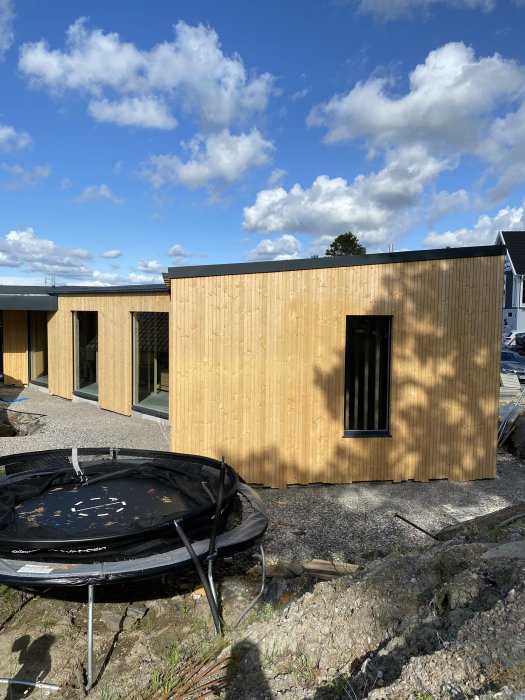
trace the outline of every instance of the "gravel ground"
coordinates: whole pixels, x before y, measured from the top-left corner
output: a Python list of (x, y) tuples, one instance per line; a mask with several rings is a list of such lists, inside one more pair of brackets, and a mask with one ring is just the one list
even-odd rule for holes
[[(429, 543), (429, 537), (394, 517), (396, 512), (433, 533), (449, 525), (491, 512), (525, 500), (525, 468), (522, 460), (500, 451), (496, 479), (465, 482), (434, 481), (427, 484), (411, 482), (396, 484), (389, 482), (323, 486), (318, 485), (292, 487), (282, 490), (264, 488), (259, 490), (270, 516), (270, 525), (265, 540), (268, 555), (272, 558), (332, 558), (350, 561), (358, 561), (387, 553), (394, 549)], [(90, 402), (63, 400), (31, 387), (22, 390), (0, 387), (0, 398), (24, 398), (28, 400), (4, 405), (19, 411), (44, 414), (41, 431), (26, 437), (0, 438), (0, 455), (35, 450), (70, 447), (114, 446), (169, 450), (169, 430), (167, 425), (135, 416), (127, 417), (100, 409)]]

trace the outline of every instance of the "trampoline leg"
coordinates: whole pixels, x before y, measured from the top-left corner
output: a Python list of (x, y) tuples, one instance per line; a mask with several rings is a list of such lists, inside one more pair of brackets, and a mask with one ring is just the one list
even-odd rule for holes
[(213, 563), (212, 559), (208, 559), (208, 580), (215, 604), (217, 605), (217, 595), (213, 578)]
[(93, 623), (94, 601), (94, 587), (91, 583), (88, 587), (88, 622), (87, 637), (88, 647), (87, 670), (87, 681), (85, 691), (89, 692), (93, 685)]

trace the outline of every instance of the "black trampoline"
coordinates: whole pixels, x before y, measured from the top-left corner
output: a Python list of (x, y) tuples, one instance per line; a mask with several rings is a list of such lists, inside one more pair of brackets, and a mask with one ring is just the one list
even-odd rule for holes
[[(92, 685), (92, 617), (95, 585), (153, 577), (193, 564), (205, 589), (217, 632), (222, 630), (213, 578), (213, 563), (216, 558), (247, 549), (262, 537), (269, 521), (261, 501), (254, 490), (241, 481), (234, 470), (225, 463), (205, 457), (177, 453), (109, 448), (39, 451), (0, 458), (5, 474), (0, 484), (0, 583), (17, 586), (88, 586), (88, 648), (87, 691)], [(264, 551), (261, 545), (261, 554), (264, 581)], [(203, 563), (207, 564), (207, 575), (203, 574)]]

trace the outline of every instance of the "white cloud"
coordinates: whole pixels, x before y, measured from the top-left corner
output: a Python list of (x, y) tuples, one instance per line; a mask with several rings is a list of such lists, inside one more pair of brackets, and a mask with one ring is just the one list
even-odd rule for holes
[(525, 68), (498, 55), (476, 59), (473, 50), (461, 43), (450, 43), (429, 53), (424, 63), (417, 66), (409, 77), (410, 89), (407, 94), (392, 98), (388, 93), (389, 84), (386, 79), (374, 78), (358, 84), (346, 95), (337, 95), (327, 102), (314, 108), (307, 119), (310, 126), (323, 126), (327, 127), (326, 142), (333, 143), (362, 138), (373, 147), (397, 146), (420, 143), (446, 153), (459, 149), (470, 151), (477, 149), (482, 136), (486, 117), (504, 104), (525, 96)]
[(22, 150), (28, 148), (32, 145), (32, 140), (29, 134), (25, 132), (17, 132), (13, 127), (0, 124), (0, 151), (8, 152), (16, 150)]
[(304, 189), (297, 183), (288, 191), (282, 188), (259, 191), (254, 205), (244, 209), (243, 224), (246, 230), (266, 233), (273, 232), (300, 232), (317, 235), (336, 235), (351, 229), (364, 244), (377, 244), (391, 239), (396, 230), (407, 223), (408, 212), (415, 206), (425, 187), (449, 166), (447, 162), (434, 159), (421, 147), (410, 147), (387, 154), (385, 168), (368, 176), (359, 175), (350, 185), (344, 178), (330, 178), (325, 175), (318, 176), (309, 189)]
[(253, 249), (244, 256), (246, 260), (253, 261), (284, 260), (289, 259), (294, 259), (298, 258), (302, 247), (300, 241), (290, 234), (285, 234), (277, 239), (264, 239)]
[(513, 208), (507, 207), (499, 210), (495, 216), (481, 215), (472, 229), (464, 228), (441, 233), (435, 232), (429, 233), (423, 242), (423, 245), (434, 248), (472, 246), (481, 245), (490, 245), (494, 243), (498, 230), (525, 230), (525, 201), (522, 206)]
[(160, 274), (148, 274), (132, 272), (128, 274), (126, 279), (127, 283), (136, 284), (158, 284), (163, 282), (162, 278)]
[(116, 249), (112, 249), (101, 253), (101, 257), (108, 259), (113, 259), (121, 256), (122, 254), (121, 250)]
[(179, 244), (174, 244), (169, 250), (167, 254), (168, 256), (181, 257), (187, 257), (192, 256), (190, 255), (192, 254), (185, 250), (183, 246)]
[(335, 236), (331, 235), (324, 235), (315, 239), (312, 243), (309, 254), (312, 255), (323, 256), (326, 254), (326, 250), (328, 249), (335, 238)]
[[(104, 100), (108, 92), (130, 98), (135, 97), (170, 100), (184, 109), (197, 114), (203, 128), (220, 129), (243, 120), (247, 115), (266, 109), (274, 78), (267, 73), (257, 76), (248, 74), (239, 55), (227, 56), (222, 52), (218, 36), (214, 30), (203, 25), (191, 26), (181, 21), (174, 26), (174, 40), (155, 45), (150, 51), (141, 51), (131, 43), (122, 41), (117, 33), (105, 33), (99, 29), (89, 29), (85, 19), (81, 18), (70, 26), (67, 33), (66, 50), (51, 49), (45, 41), (24, 44), (20, 49), (19, 70), (35, 84), (41, 85), (53, 91), (78, 90)], [(94, 110), (97, 115), (102, 112), (103, 101)], [(108, 102), (107, 116), (111, 108)], [(113, 107), (113, 117), (117, 110)]]
[(269, 161), (269, 153), (273, 148), (272, 142), (265, 140), (256, 128), (250, 132), (233, 135), (227, 130), (206, 137), (199, 135), (186, 145), (192, 157), (185, 163), (176, 155), (163, 155), (151, 156), (142, 174), (155, 188), (167, 184), (181, 184), (191, 189), (201, 187), (214, 180), (231, 183), (241, 178), (252, 168), (264, 165)]
[(21, 190), (35, 186), (49, 177), (51, 170), (48, 166), (36, 166), (28, 170), (17, 164), (12, 166), (2, 163), (0, 169), (10, 176), (10, 180), (0, 185), (4, 189), (15, 191)]
[[(422, 185), (421, 194), (442, 169), (458, 170), (466, 157), (470, 158), (478, 169), (479, 177), (473, 186), (476, 190), (470, 197), (480, 205), (492, 206), (525, 181), (525, 66), (496, 54), (486, 57), (477, 57), (472, 49), (460, 42), (447, 44), (429, 53), (424, 62), (416, 66), (408, 77), (408, 89), (403, 92), (396, 91), (396, 83), (386, 78), (374, 78), (358, 83), (346, 94), (336, 95), (310, 112), (307, 121), (310, 126), (320, 126), (326, 128), (325, 141), (332, 144), (358, 140), (367, 149), (370, 157), (384, 160), (383, 174), (392, 170), (388, 164), (402, 159), (401, 153), (409, 148), (418, 148), (427, 153), (430, 160), (440, 164), (433, 177), (420, 179), (419, 170), (420, 158), (416, 164), (416, 189)], [(440, 193), (421, 202), (421, 212), (428, 221), (433, 221), (455, 208), (467, 208), (469, 195), (464, 190), (453, 193)], [(403, 225), (408, 209), (400, 207), (389, 223)], [(407, 168), (403, 181), (406, 186), (412, 176)], [(387, 204), (383, 213), (394, 212)], [(362, 180), (373, 182), (374, 177), (369, 176)], [(429, 201), (428, 211), (424, 214), (423, 209)]]
[(295, 101), (303, 99), (309, 94), (310, 90), (310, 88), (304, 88), (295, 92), (291, 95), (290, 99), (295, 102)]
[(0, 238), (0, 266), (18, 267), (31, 272), (39, 272), (49, 275), (55, 274), (67, 278), (84, 278), (91, 274), (84, 262), (91, 257), (89, 251), (80, 248), (70, 249), (58, 246), (51, 240), (38, 238), (34, 233), (32, 228), (28, 228), (9, 232), (4, 238)]
[(437, 220), (445, 216), (455, 210), (462, 209), (467, 209), (469, 204), (469, 196), (466, 190), (462, 189), (453, 192), (441, 191), (434, 194), (428, 211), (428, 220), (432, 222)]
[(123, 205), (125, 200), (117, 198), (106, 184), (102, 184), (98, 186), (90, 185), (92, 186), (86, 186), (80, 195), (75, 198), (74, 201), (81, 204), (99, 200), (105, 200), (117, 205)]
[(495, 8), (496, 0), (359, 0), (359, 10), (366, 12), (370, 12), (374, 14), (378, 17), (385, 20), (391, 20), (410, 13), (414, 11), (425, 11), (437, 5), (446, 5), (460, 9), (479, 9), (485, 11), (490, 11)]
[(138, 265), (138, 269), (142, 272), (157, 273), (161, 273), (166, 270), (166, 266), (162, 264), (155, 260), (149, 260), (141, 259)]
[(89, 112), (97, 121), (113, 123), (120, 126), (132, 126), (162, 129), (174, 129), (177, 125), (177, 121), (169, 112), (165, 104), (156, 98), (146, 97), (134, 97), (115, 101), (110, 101), (106, 99), (90, 102), (89, 107)]
[(0, 0), (0, 59), (2, 59), (4, 55), (12, 45), (14, 39), (13, 26), (14, 16), (13, 3), (9, 0)]
[(267, 184), (272, 187), (280, 183), (282, 179), (286, 176), (287, 172), (286, 170), (279, 168), (273, 170), (268, 179)]

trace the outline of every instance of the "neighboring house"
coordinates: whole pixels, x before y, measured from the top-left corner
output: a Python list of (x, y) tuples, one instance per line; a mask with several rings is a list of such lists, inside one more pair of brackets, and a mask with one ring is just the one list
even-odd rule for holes
[(220, 457), (224, 455), (247, 481), (271, 486), (380, 480), (476, 479), (494, 477), (496, 465), (504, 246), (482, 247), (170, 268), (165, 276), (166, 285), (98, 288), (0, 287), (3, 328), (3, 367), (5, 383), (22, 385), (32, 382), (65, 399), (92, 400), (102, 408), (122, 414), (143, 413), (169, 420), (172, 451)]
[(506, 246), (504, 285), (503, 300), (503, 333), (514, 330), (525, 331), (525, 231), (500, 231), (495, 244), (501, 244)]

